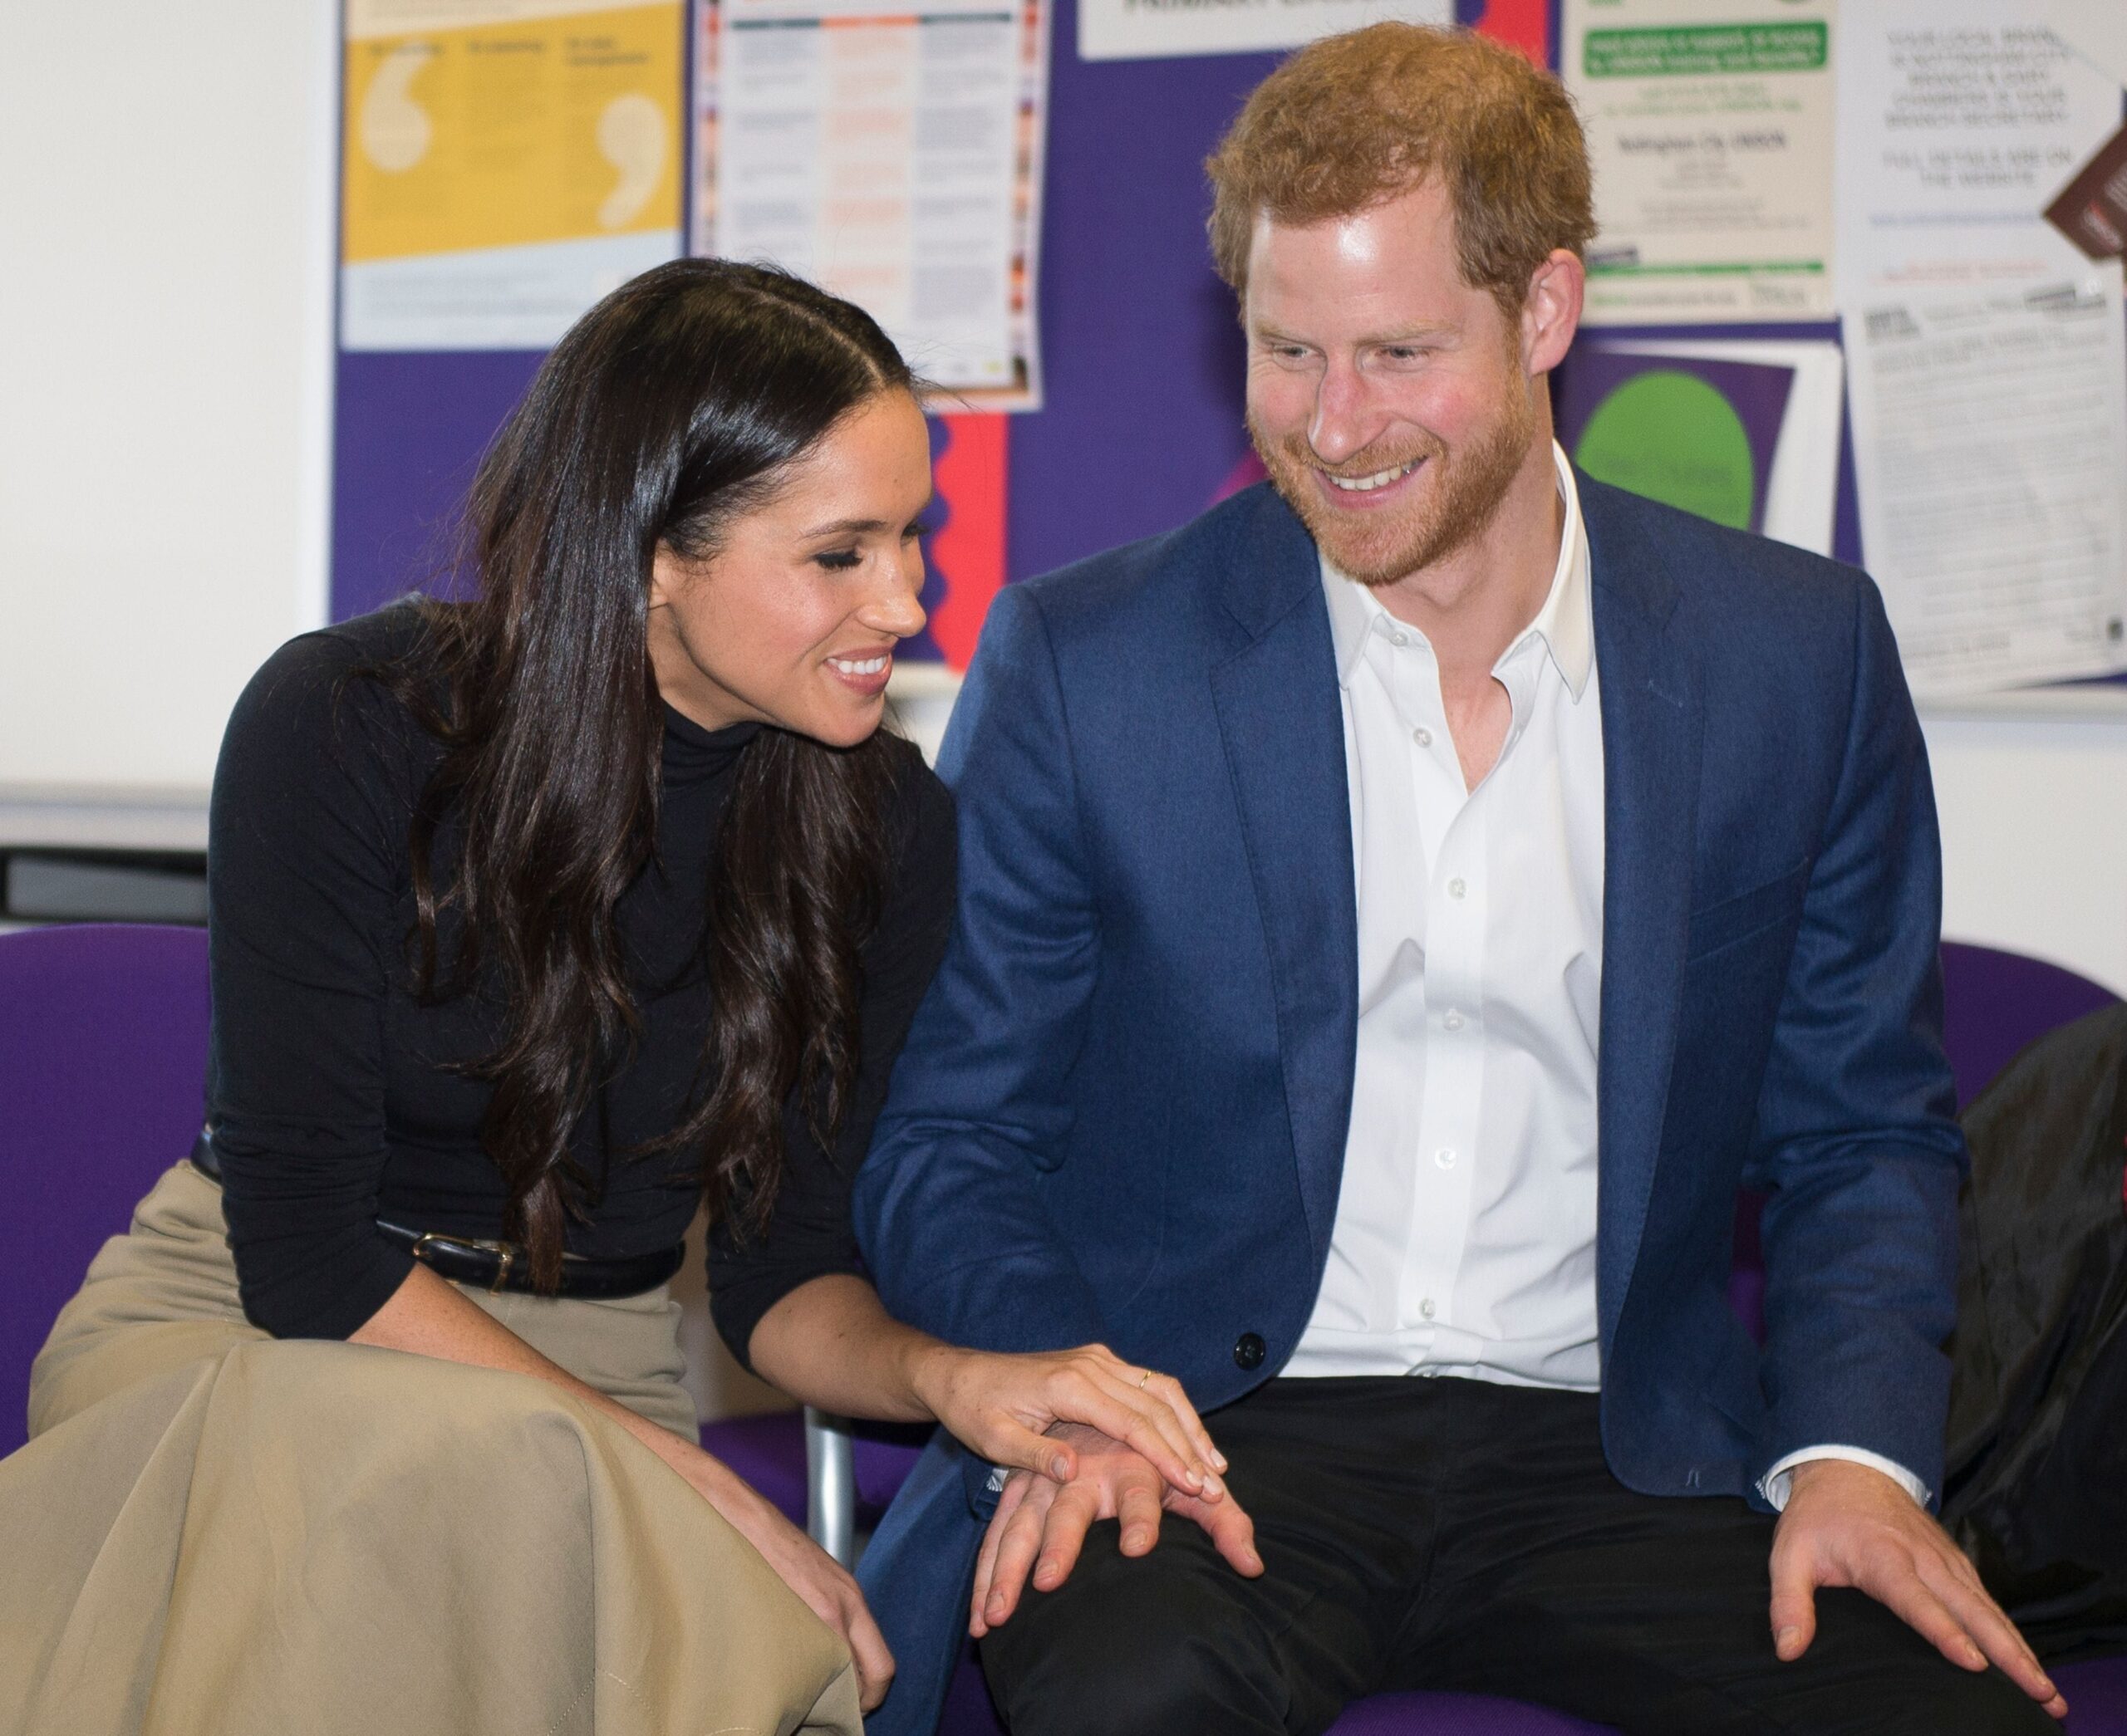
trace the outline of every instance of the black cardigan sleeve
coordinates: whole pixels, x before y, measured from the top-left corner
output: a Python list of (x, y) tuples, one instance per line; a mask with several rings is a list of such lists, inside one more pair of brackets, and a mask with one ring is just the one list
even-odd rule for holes
[(714, 1321), (734, 1355), (750, 1366), (749, 1341), (761, 1318), (784, 1297), (814, 1277), (866, 1273), (851, 1220), (851, 1190), (886, 1096), (891, 1073), (917, 1008), (943, 957), (955, 908), (956, 848), (952, 800), (943, 785), (910, 749), (910, 767), (899, 787), (901, 843), (877, 929), (863, 949), (859, 1067), (848, 1110), (829, 1151), (816, 1141), (794, 1100), (784, 1114), (785, 1158), (782, 1180), (766, 1229), (741, 1243), (725, 1223), (711, 1226), (708, 1238), (708, 1272)]
[(406, 850), (410, 717), (375, 683), (344, 679), (368, 649), (344, 629), (293, 640), (268, 662), (239, 699), (226, 732), (211, 797), (208, 870), (213, 1016), (208, 1108), (243, 1308), (250, 1321), (278, 1337), (345, 1338), (367, 1321), (404, 1281), (412, 1258), (376, 1233), (377, 1195), (386, 1163), (384, 1022)]

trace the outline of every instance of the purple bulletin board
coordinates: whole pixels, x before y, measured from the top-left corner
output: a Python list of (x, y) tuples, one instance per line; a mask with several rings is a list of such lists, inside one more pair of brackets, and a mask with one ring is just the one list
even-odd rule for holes
[[(1006, 566), (1010, 578), (1026, 577), (1120, 542), (1173, 527), (1205, 507), (1247, 450), (1242, 424), (1242, 356), (1230, 295), (1213, 274), (1202, 230), (1208, 202), (1201, 164), (1247, 93), (1277, 62), (1270, 54), (1088, 63), (1077, 56), (1076, 0), (1055, 0), (1039, 299), (1047, 407), (1011, 419)], [(449, 522), (484, 447), (533, 373), (537, 352), (342, 353), (336, 356), (332, 561), (332, 615), (344, 620), (422, 583), (441, 568)], [(1462, 22), (1479, 22), (1486, 0), (1457, 0)]]
[[(1010, 417), (1002, 557), (1005, 579), (1019, 579), (1179, 524), (1256, 473), (1242, 425), (1243, 357), (1230, 295), (1212, 272), (1202, 227), (1209, 204), (1201, 163), (1250, 90), (1277, 63), (1274, 53), (1087, 63), (1077, 56), (1077, 0), (1052, 0), (1051, 81), (1039, 301), (1047, 404), (1041, 411)], [(539, 352), (341, 353), (336, 358), (330, 605), (335, 620), (365, 612), (443, 571), (451, 519), (485, 445), (536, 370)], [(1457, 21), (1557, 57), (1560, 0), (1456, 0)], [(1840, 339), (1836, 321), (1812, 324), (1604, 327), (1604, 339)], [(1850, 425), (1843, 415), (1833, 553), (1852, 563), (1862, 557)], [(1557, 380), (1561, 401), (1572, 390), (1575, 356), (1569, 356)], [(927, 634), (909, 650), (936, 657), (939, 648)]]

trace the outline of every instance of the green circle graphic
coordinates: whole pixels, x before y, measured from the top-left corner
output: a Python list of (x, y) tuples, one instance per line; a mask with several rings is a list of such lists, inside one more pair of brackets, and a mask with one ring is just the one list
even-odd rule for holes
[(1748, 435), (1736, 408), (1717, 389), (1697, 375), (1672, 369), (1653, 369), (1618, 385), (1600, 401), (1579, 437), (1574, 457), (1584, 470), (1597, 479), (1732, 527), (1750, 527), (1755, 493), (1755, 467)]

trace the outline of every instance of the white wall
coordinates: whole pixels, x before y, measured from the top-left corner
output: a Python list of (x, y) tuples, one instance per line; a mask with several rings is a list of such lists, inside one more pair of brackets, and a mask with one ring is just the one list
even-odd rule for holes
[(276, 644), (325, 617), (337, 7), (330, 0), (9, 0), (0, 66), (0, 795), (18, 802), (130, 788), (172, 799), (204, 790), (228, 709), (245, 679)]
[(1933, 709), (1923, 716), (1943, 839), (1945, 934), (2046, 959), (2127, 995), (2127, 693), (2116, 689), (2017, 695)]

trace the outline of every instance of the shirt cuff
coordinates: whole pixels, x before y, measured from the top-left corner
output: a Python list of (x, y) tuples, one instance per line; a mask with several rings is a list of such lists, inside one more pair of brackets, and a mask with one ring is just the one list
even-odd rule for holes
[(1923, 1508), (1928, 1506), (1931, 1492), (1913, 1473), (1894, 1461), (1864, 1449), (1838, 1444), (1820, 1444), (1798, 1449), (1778, 1460), (1759, 1482), (1758, 1491), (1776, 1511), (1783, 1511), (1791, 1493), (1792, 1470), (1802, 1464), (1815, 1460), (1835, 1459), (1864, 1465), (1885, 1475), (1900, 1486)]

